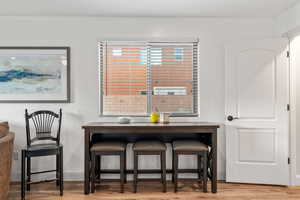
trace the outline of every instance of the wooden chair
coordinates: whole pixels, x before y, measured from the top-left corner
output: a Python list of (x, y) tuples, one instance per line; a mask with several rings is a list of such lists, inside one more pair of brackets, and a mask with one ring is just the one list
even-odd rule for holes
[[(91, 192), (93, 193), (95, 192), (96, 172), (98, 170), (98, 174), (99, 182), (101, 182), (101, 156), (115, 155), (120, 156), (120, 181), (121, 193), (125, 192), (124, 191), (124, 184), (126, 181), (126, 143), (121, 141), (104, 141), (100, 142), (97, 142), (93, 144), (90, 150), (91, 152)], [(98, 164), (98, 167), (96, 167), (96, 164)]]
[(141, 179), (138, 179), (138, 156), (141, 155), (159, 155), (161, 159), (161, 181), (163, 185), (163, 192), (166, 192), (166, 149), (167, 149), (165, 144), (159, 141), (148, 141), (144, 140), (146, 141), (140, 141), (136, 142), (133, 146), (134, 156), (134, 190), (135, 194), (137, 191), (137, 187), (138, 181)]
[(202, 182), (203, 192), (207, 192), (207, 161), (208, 149), (207, 145), (204, 144), (199, 141), (191, 140), (177, 140), (179, 141), (174, 141), (172, 145), (173, 147), (173, 175), (172, 179), (173, 179), (175, 185), (174, 190), (174, 192), (177, 192), (178, 188), (178, 173), (182, 172), (179, 170), (178, 166), (178, 159), (179, 155), (197, 155), (198, 159), (198, 180)]
[[(26, 132), (27, 138), (27, 144), (26, 148), (22, 149), (21, 168), (21, 198), (25, 200), (25, 186), (28, 192), (30, 189), (30, 185), (35, 183), (55, 181), (60, 188), (60, 195), (63, 196), (63, 147), (60, 143), (60, 138), (62, 115), (62, 110), (60, 109), (58, 114), (51, 111), (46, 110), (42, 110), (31, 113), (33, 114), (28, 114), (27, 108), (25, 111)], [(31, 172), (31, 158), (34, 157), (50, 156), (51, 155), (56, 155), (56, 169), (54, 170), (43, 171), (35, 172)], [(50, 172), (56, 172), (56, 179), (35, 182), (31, 181), (31, 175), (40, 174)], [(52, 128), (55, 121), (57, 124), (57, 130), (56, 134), (53, 133)], [(31, 133), (30, 124), (33, 124), (35, 134)]]

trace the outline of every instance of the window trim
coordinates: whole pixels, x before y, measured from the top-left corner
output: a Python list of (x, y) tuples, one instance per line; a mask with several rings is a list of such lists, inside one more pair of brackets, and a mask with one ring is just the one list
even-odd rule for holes
[[(120, 114), (118, 115), (103, 114), (103, 81), (102, 83), (103, 77), (103, 68), (105, 65), (105, 59), (102, 59), (107, 56), (107, 52), (102, 52), (105, 45), (105, 50), (107, 50), (107, 42), (126, 43), (126, 44), (133, 43), (133, 44), (140, 43), (145, 43), (147, 51), (149, 51), (151, 44), (156, 44), (154, 43), (161, 44), (166, 43), (171, 44), (169, 43), (180, 44), (180, 43), (187, 44), (193, 44), (193, 51), (196, 45), (196, 55), (193, 55), (194, 58), (196, 58), (196, 64), (193, 64), (193, 81), (196, 85), (197, 89), (195, 93), (194, 83), (193, 86), (193, 102), (196, 102), (197, 105), (193, 104), (194, 113), (171, 113), (170, 116), (173, 117), (193, 117), (200, 118), (200, 91), (199, 87), (200, 83), (199, 77), (200, 65), (199, 66), (200, 54), (199, 41), (187, 42), (175, 42), (177, 41), (169, 42), (160, 42), (128, 41), (118, 41), (116, 40), (112, 41), (108, 41), (104, 40), (102, 41), (98, 41), (97, 49), (98, 65), (98, 92), (99, 96), (98, 103), (99, 107), (98, 108), (100, 117), (114, 117), (112, 118), (121, 117), (136, 117), (140, 118), (149, 117), (150, 112), (147, 110), (147, 114), (143, 115)], [(150, 69), (150, 64), (147, 62), (147, 74)], [(152, 103), (148, 99), (147, 104), (148, 104), (147, 108), (152, 108), (148, 105)], [(147, 94), (148, 98), (152, 95)], [(149, 61), (149, 58), (146, 59)], [(148, 77), (147, 80), (148, 82)]]

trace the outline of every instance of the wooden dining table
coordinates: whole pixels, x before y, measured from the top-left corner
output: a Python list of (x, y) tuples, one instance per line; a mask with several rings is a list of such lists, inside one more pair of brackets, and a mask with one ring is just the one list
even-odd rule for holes
[[(84, 130), (84, 194), (90, 194), (90, 171), (91, 167), (90, 148), (95, 140), (102, 141), (114, 139), (123, 140), (127, 142), (134, 142), (138, 140), (157, 139), (167, 143), (179, 139), (191, 139), (198, 140), (206, 144), (210, 147), (208, 163), (209, 170), (208, 171), (208, 176), (211, 181), (211, 191), (216, 194), (217, 190), (217, 130), (220, 126), (219, 124), (206, 122), (173, 122), (165, 124), (163, 123), (147, 123), (143, 122), (139, 123), (138, 122), (126, 124), (122, 124), (115, 122), (91, 122), (81, 126)], [(187, 169), (182, 171), (189, 173), (197, 172), (195, 170)], [(103, 173), (115, 173), (117, 170), (107, 170)], [(127, 174), (133, 173), (133, 170), (127, 170)], [(166, 173), (172, 173), (172, 169), (168, 169)], [(144, 172), (147, 173), (146, 169)]]

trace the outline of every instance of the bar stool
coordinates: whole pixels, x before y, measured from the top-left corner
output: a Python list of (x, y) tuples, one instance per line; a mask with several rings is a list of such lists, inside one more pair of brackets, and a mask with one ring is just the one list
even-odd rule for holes
[(167, 149), (165, 144), (159, 141), (138, 141), (133, 145), (134, 157), (134, 190), (135, 194), (137, 192), (138, 174), (138, 156), (141, 155), (158, 155), (160, 156), (161, 166), (161, 179), (163, 186), (163, 192), (166, 192), (166, 149)]
[(101, 183), (101, 156), (115, 155), (120, 156), (120, 181), (121, 193), (125, 192), (124, 191), (124, 183), (126, 180), (126, 143), (121, 141), (101, 141), (103, 142), (98, 142), (92, 145), (91, 150), (90, 148), (91, 154), (91, 161), (92, 159), (91, 168), (92, 171), (91, 176), (91, 192), (93, 193), (95, 192), (95, 188), (96, 174), (95, 175), (96, 167), (96, 160), (98, 165), (99, 164), (98, 168), (99, 180)]
[[(179, 155), (197, 155), (198, 157), (198, 181), (202, 181), (203, 191), (203, 192), (207, 192), (207, 161), (208, 149), (207, 145), (204, 144), (198, 141), (192, 140), (177, 140), (179, 141), (174, 141), (172, 145), (173, 147), (173, 178), (175, 186), (174, 188), (174, 192), (177, 192), (178, 186), (178, 174), (182, 170), (178, 169), (178, 159)], [(201, 163), (203, 167), (203, 175), (201, 179), (201, 176)]]

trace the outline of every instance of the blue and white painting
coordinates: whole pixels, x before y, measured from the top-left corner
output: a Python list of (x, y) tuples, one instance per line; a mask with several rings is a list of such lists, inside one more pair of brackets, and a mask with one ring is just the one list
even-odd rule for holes
[(28, 100), (54, 100), (65, 93), (67, 89), (66, 90), (67, 58), (66, 51), (37, 50), (6, 50), (0, 49), (0, 99), (2, 95), (5, 100), (11, 99), (15, 95), (16, 100), (26, 100), (26, 96)]

